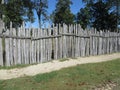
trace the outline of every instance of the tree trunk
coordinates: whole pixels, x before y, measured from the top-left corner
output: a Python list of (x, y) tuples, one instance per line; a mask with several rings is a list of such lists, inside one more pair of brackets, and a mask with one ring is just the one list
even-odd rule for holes
[(41, 15), (38, 15), (38, 20), (40, 30), (41, 28)]

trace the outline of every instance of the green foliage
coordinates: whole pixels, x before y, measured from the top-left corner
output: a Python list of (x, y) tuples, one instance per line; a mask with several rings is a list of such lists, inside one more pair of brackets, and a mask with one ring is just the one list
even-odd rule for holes
[(88, 8), (89, 7), (84, 7), (86, 8), (82, 8), (81, 7), (80, 12), (77, 13), (77, 18), (76, 16), (77, 23), (79, 23), (83, 29), (87, 28), (87, 27), (90, 23), (90, 12)]
[(84, 29), (88, 26), (96, 28), (98, 30), (105, 30), (114, 31), (116, 30), (117, 22), (117, 16), (114, 10), (114, 7), (112, 6), (111, 5), (109, 1), (110, 0), (83, 0), (86, 4), (86, 5), (82, 10), (81, 8), (79, 13), (78, 11), (77, 18), (77, 23), (80, 23), (83, 29)]
[(58, 23), (63, 24), (63, 23), (68, 24), (70, 24), (74, 22), (74, 16), (71, 12), (70, 9), (70, 5), (73, 3), (69, 0), (58, 0), (58, 2), (57, 2), (55, 11), (53, 13), (53, 21), (54, 23)]
[(9, 26), (11, 21), (12, 23), (13, 21), (13, 27), (17, 27), (21, 25), (23, 21), (29, 21), (34, 22), (33, 14), (32, 9), (33, 9), (33, 5), (31, 1), (29, 0), (5, 0), (7, 1), (3, 4), (1, 5), (3, 6), (2, 9), (2, 14), (4, 15), (3, 20), (6, 24), (6, 26), (10, 27)]
[[(101, 1), (99, 2), (97, 2), (92, 5), (90, 9), (90, 10), (92, 13), (92, 20), (91, 21), (93, 25), (92, 26), (98, 30), (110, 30), (111, 31), (115, 29), (116, 28), (116, 24), (117, 20), (116, 15), (114, 15), (114, 14), (109, 12), (109, 10), (112, 8), (107, 4), (109, 3), (105, 3)], [(114, 21), (114, 25), (113, 23)]]

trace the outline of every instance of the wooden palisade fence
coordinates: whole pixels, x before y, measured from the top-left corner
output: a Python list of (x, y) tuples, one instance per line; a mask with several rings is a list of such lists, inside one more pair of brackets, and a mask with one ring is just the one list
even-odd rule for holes
[(81, 29), (80, 25), (77, 24), (68, 26), (64, 24), (61, 26), (62, 25), (57, 25), (52, 27), (48, 26), (50, 27), (42, 29), (36, 28), (26, 28), (23, 26), (19, 28), (15, 29), (16, 28), (10, 28), (13, 26), (11, 25), (9, 30), (5, 30), (2, 26), (0, 27), (0, 31), (2, 31), (4, 29), (4, 32), (0, 34), (0, 66), (10, 66), (20, 64), (29, 64), (45, 62), (55, 59), (55, 60), (63, 58), (78, 57), (88, 56), (95, 55), (107, 54), (116, 52), (120, 52), (120, 33), (105, 31), (99, 31), (99, 32), (95, 30), (85, 30)]

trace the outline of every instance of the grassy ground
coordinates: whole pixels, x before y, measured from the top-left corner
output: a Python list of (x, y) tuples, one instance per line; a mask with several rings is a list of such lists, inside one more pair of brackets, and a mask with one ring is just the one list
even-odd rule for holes
[(27, 77), (14, 79), (2, 81), (0, 81), (0, 90), (89, 90), (98, 85), (103, 83), (110, 82), (110, 81), (117, 82), (120, 86), (120, 59), (116, 59), (118, 60), (115, 60), (107, 62), (92, 64), (78, 65), (74, 67), (67, 68), (57, 71), (56, 71), (49, 73), (41, 74), (31, 77)]

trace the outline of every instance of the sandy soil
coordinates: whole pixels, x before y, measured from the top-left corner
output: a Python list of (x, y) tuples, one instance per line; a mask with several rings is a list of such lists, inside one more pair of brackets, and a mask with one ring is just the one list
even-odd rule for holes
[(116, 54), (104, 55), (96, 56), (84, 57), (80, 57), (76, 59), (69, 59), (68, 61), (60, 62), (59, 60), (55, 60), (51, 62), (45, 63), (34, 65), (29, 66), (24, 68), (19, 68), (18, 70), (18, 68), (7, 70), (1, 69), (0, 72), (0, 80), (4, 80), (9, 79), (20, 77), (29, 76), (33, 76), (37, 74), (50, 72), (53, 71), (59, 70), (63, 68), (74, 66), (78, 65), (79, 64), (94, 63), (102, 62), (107, 61), (111, 61), (109, 60), (120, 58), (120, 53), (114, 53)]

